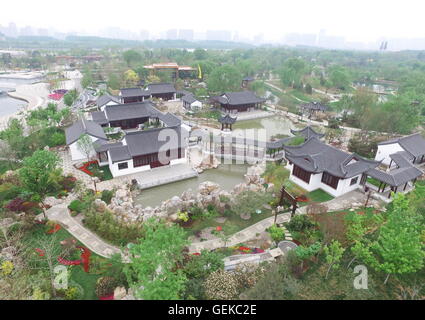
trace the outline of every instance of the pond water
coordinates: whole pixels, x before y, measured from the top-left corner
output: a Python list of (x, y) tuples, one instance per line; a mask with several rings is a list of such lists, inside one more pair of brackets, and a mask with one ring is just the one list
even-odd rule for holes
[(149, 206), (154, 208), (162, 203), (160, 202), (170, 199), (175, 196), (179, 196), (188, 189), (192, 189), (194, 193), (196, 192), (200, 183), (207, 181), (218, 183), (224, 190), (229, 191), (236, 185), (244, 181), (244, 176), (247, 171), (248, 165), (236, 164), (223, 164), (218, 168), (205, 171), (197, 177), (160, 186), (140, 191), (140, 194), (135, 197), (135, 204), (139, 204), (145, 207)]
[[(160, 203), (175, 196), (179, 196), (189, 188), (196, 192), (200, 183), (207, 181), (211, 181), (220, 184), (222, 189), (229, 191), (236, 185), (244, 181), (244, 176), (249, 165), (233, 164), (223, 164), (217, 169), (207, 170), (196, 178), (181, 181), (143, 190), (135, 198), (135, 203), (147, 208), (147, 206), (154, 207), (160, 205)], [(237, 121), (234, 127), (234, 133), (243, 135), (243, 130), (248, 129), (266, 129), (267, 141), (273, 136), (278, 134), (290, 136), (290, 129), (296, 129), (296, 127), (289, 119), (282, 117), (270, 117), (241, 121)]]
[(7, 95), (6, 91), (11, 90), (4, 88), (0, 88), (0, 117), (3, 116), (7, 116), (13, 114), (19, 110), (27, 105), (28, 104), (24, 101), (17, 99), (15, 99)]
[(296, 129), (296, 127), (289, 119), (282, 117), (269, 117), (267, 118), (262, 118), (250, 120), (238, 121), (233, 125), (234, 133), (235, 135), (242, 134), (243, 130), (250, 129), (266, 129), (267, 140), (270, 140), (271, 137), (280, 134), (291, 136), (290, 129)]

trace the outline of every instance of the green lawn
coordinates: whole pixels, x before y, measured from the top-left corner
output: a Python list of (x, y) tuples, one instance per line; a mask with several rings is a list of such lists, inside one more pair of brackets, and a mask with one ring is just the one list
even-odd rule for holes
[[(260, 208), (263, 212), (260, 214), (255, 214), (251, 215), (251, 219), (247, 220), (242, 220), (238, 214), (233, 214), (229, 217), (227, 219), (225, 223), (219, 223), (214, 220), (218, 217), (201, 220), (195, 220), (193, 224), (188, 228), (184, 228), (188, 232), (188, 236), (191, 236), (204, 229), (210, 227), (214, 227), (214, 228), (218, 226), (225, 227), (224, 231), (228, 235), (233, 234), (242, 230), (262, 220), (272, 216), (271, 210)], [(229, 232), (227, 232), (226, 227), (228, 228)]]
[(367, 179), (367, 183), (368, 182), (373, 185), (379, 188), (381, 183), (381, 182), (375, 179), (376, 178), (368, 177)]
[(114, 179), (113, 178), (112, 174), (109, 168), (109, 166), (103, 166), (99, 168), (99, 169), (103, 171), (103, 181), (110, 180)]
[(321, 189), (317, 189), (309, 193), (306, 197), (310, 199), (310, 202), (325, 202), (334, 199), (334, 197), (329, 194)]
[[(76, 266), (71, 266), (70, 269), (71, 274), (70, 279), (71, 283), (73, 281), (80, 285), (84, 290), (84, 295), (82, 299), (87, 300), (98, 300), (95, 292), (97, 278), (101, 277), (101, 274), (93, 273), (91, 271), (88, 273), (84, 272), (83, 266), (78, 265)], [(33, 240), (41, 236), (47, 232), (45, 231), (49, 228), (43, 225), (38, 225), (33, 228), (26, 236), (24, 241), (28, 243), (29, 246), (34, 246)], [(68, 231), (62, 228), (57, 232), (55, 234), (58, 240), (57, 243), (60, 247), (60, 242), (65, 239), (74, 238)], [(103, 258), (92, 252), (91, 258), (101, 259), (107, 261), (107, 259)], [(73, 254), (73, 258), (78, 259), (80, 254), (76, 250), (75, 254), (75, 258)], [(77, 241), (77, 245), (84, 246), (81, 242)]]

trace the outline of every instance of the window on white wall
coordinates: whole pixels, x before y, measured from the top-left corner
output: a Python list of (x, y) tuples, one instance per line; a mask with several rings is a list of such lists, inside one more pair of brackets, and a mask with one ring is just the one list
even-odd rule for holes
[(358, 177), (354, 177), (356, 178), (351, 179), (350, 186), (357, 184), (358, 180)]
[(123, 162), (125, 163), (119, 163), (118, 165), (118, 169), (121, 170), (128, 169), (128, 162)]

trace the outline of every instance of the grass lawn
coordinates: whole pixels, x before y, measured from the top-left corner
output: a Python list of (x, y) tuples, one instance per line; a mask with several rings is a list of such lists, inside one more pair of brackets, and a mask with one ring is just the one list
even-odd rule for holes
[(109, 166), (103, 166), (99, 168), (99, 169), (103, 171), (103, 181), (110, 180), (114, 179), (113, 178), (112, 174), (109, 168)]
[(329, 194), (321, 189), (317, 189), (309, 193), (306, 197), (310, 199), (310, 202), (325, 202), (334, 199), (334, 197)]
[[(102, 276), (101, 274), (93, 273), (92, 272), (86, 273), (81, 265), (71, 266), (70, 269), (71, 274), (70, 281), (73, 281), (80, 285), (84, 290), (84, 295), (82, 299), (87, 300), (98, 300), (95, 292), (96, 284), (97, 279)], [(36, 238), (44, 235), (48, 227), (43, 225), (39, 225), (34, 227), (32, 231), (27, 234), (24, 240), (26, 242), (31, 246), (35, 246), (33, 242)], [(68, 231), (62, 228), (54, 234), (58, 239), (57, 243), (60, 247), (60, 242), (65, 239), (74, 238)], [(107, 259), (99, 256), (92, 252), (91, 258), (101, 259), (106, 261)], [(77, 250), (75, 253), (75, 259), (79, 259), (79, 254)], [(81, 242), (77, 241), (77, 245), (82, 246), (84, 245)]]
[(368, 177), (367, 179), (367, 183), (368, 182), (373, 185), (379, 188), (381, 183), (381, 182), (375, 179), (376, 178)]
[(219, 223), (215, 221), (216, 217), (203, 220), (195, 220), (191, 226), (184, 229), (188, 232), (188, 236), (191, 236), (204, 229), (210, 227), (215, 227), (219, 226), (224, 227), (224, 232), (228, 235), (230, 235), (240, 231), (262, 220), (272, 216), (271, 210), (261, 208), (262, 212), (261, 214), (255, 214), (251, 215), (251, 219), (247, 220), (242, 220), (238, 214), (233, 214), (229, 217), (227, 219), (225, 223)]

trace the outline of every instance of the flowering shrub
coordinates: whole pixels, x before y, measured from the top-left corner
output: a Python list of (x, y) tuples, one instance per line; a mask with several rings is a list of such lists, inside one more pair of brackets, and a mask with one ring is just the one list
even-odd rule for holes
[(5, 261), (1, 264), (1, 268), (0, 266), (2, 276), (7, 276), (11, 274), (14, 268), (14, 264), (10, 261)]
[(19, 197), (12, 200), (7, 204), (6, 203), (5, 208), (11, 211), (16, 212), (20, 212), (25, 210), (25, 206), (24, 205), (25, 201), (21, 198), (20, 199)]
[(71, 176), (66, 176), (60, 183), (60, 184), (65, 191), (69, 192), (75, 187), (77, 179), (75, 177)]
[(233, 299), (237, 296), (238, 292), (238, 282), (236, 278), (232, 273), (221, 270), (217, 270), (209, 275), (205, 281), (204, 284), (205, 293), (207, 298), (213, 300), (229, 300)]

